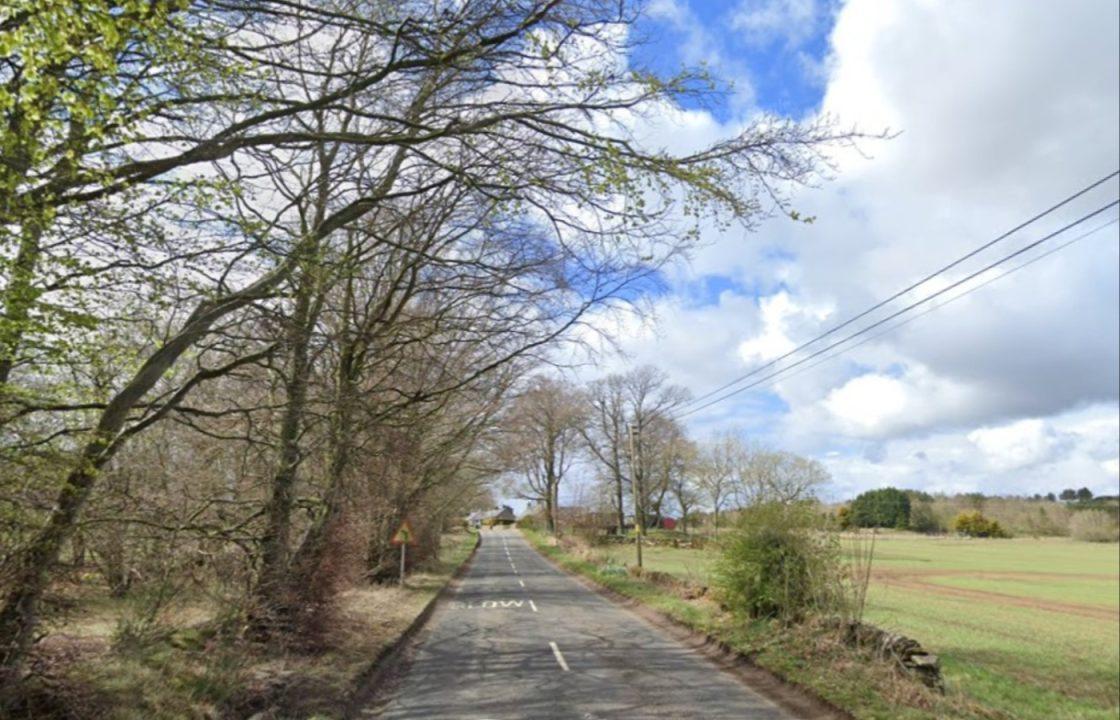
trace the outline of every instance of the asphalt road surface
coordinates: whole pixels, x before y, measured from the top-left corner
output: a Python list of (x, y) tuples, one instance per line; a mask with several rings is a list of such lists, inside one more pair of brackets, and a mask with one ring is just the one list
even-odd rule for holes
[(515, 531), (484, 531), (483, 542), (459, 589), (437, 608), (422, 636), (413, 663), (391, 698), (363, 714), (395, 720), (508, 720), (596, 720), (640, 718), (771, 720), (792, 717), (704, 658), (626, 609), (613, 604), (550, 565)]

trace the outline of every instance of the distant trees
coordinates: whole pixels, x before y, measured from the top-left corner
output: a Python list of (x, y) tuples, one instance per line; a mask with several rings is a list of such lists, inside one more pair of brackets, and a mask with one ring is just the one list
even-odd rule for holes
[(742, 487), (738, 480), (745, 461), (745, 450), (740, 440), (735, 434), (728, 432), (701, 446), (695, 471), (699, 490), (703, 495), (711, 512), (713, 529), (719, 530), (720, 516)]
[(1086, 502), (1092, 500), (1094, 496), (1091, 490), (1085, 486), (1077, 490), (1070, 488), (1064, 489), (1058, 496), (1060, 500), (1071, 502), (1075, 501)]
[(519, 495), (543, 506), (547, 531), (557, 531), (557, 514), (560, 486), (583, 446), (583, 435), (587, 420), (587, 402), (580, 389), (558, 378), (543, 375), (533, 377), (525, 389), (515, 396), (502, 418), (503, 429), (499, 442), (499, 453), (503, 466), (518, 476)]
[(608, 486), (619, 530), (624, 529), (628, 494), (639, 532), (645, 532), (650, 522), (660, 516), (661, 506), (670, 489), (673, 475), (679, 471), (679, 456), (683, 451), (680, 429), (672, 418), (672, 413), (688, 399), (687, 391), (669, 383), (665, 373), (647, 365), (620, 374), (615, 374), (591, 383), (587, 392), (590, 402), (589, 420), (583, 435), (591, 456)]
[(745, 504), (760, 502), (792, 503), (814, 496), (816, 490), (830, 479), (829, 473), (819, 461), (784, 451), (776, 451), (758, 447), (744, 447), (739, 454), (741, 461), (738, 471), (740, 491), (746, 499)]
[(905, 529), (909, 523), (911, 507), (910, 497), (903, 491), (892, 487), (888, 487), (864, 492), (855, 498), (850, 505), (851, 523), (858, 527), (872, 527)]
[(952, 522), (952, 529), (956, 532), (969, 537), (984, 538), (1007, 538), (1011, 535), (996, 521), (988, 518), (978, 511), (960, 513)]

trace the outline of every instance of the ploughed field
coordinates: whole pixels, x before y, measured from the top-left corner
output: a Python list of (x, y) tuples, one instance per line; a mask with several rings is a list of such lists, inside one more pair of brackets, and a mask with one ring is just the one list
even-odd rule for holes
[[(1047, 720), (1059, 718), (1120, 718), (1120, 545), (1078, 542), (1061, 538), (988, 540), (920, 536), (902, 532), (877, 536), (865, 619), (870, 623), (913, 637), (942, 658), (943, 673), (951, 691), (958, 691), (999, 717)], [(645, 547), (645, 566), (706, 585), (716, 551)], [(620, 563), (634, 563), (633, 546), (611, 546), (604, 551)]]

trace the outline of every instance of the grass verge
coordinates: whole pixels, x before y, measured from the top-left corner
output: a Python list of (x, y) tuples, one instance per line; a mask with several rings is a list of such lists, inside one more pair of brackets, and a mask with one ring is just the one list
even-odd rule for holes
[(696, 587), (686, 582), (666, 582), (666, 576), (636, 576), (618, 562), (618, 558), (577, 543), (558, 544), (553, 538), (536, 531), (521, 531), (537, 550), (568, 571), (584, 576), (603, 587), (648, 606), (680, 624), (714, 638), (780, 678), (808, 690), (856, 718), (882, 720), (931, 720), (935, 718), (1008, 718), (1012, 716), (973, 704), (967, 697), (951, 690), (944, 695), (931, 691), (914, 679), (899, 674), (893, 667), (845, 644), (835, 631), (822, 624), (787, 628), (768, 621), (738, 622), (707, 594), (699, 594)]
[[(1120, 544), (1080, 542), (1065, 538), (972, 539), (890, 532), (878, 535), (865, 619), (874, 625), (919, 639), (941, 658), (943, 676), (951, 696), (989, 716), (1033, 720), (1117, 720), (1120, 709)], [(717, 553), (714, 548), (694, 549), (658, 546), (645, 548), (645, 566), (695, 584), (706, 585)], [(609, 545), (595, 550), (619, 564), (633, 561), (633, 545)]]
[[(410, 577), (406, 586), (361, 586), (343, 592), (335, 621), (320, 652), (301, 652), (245, 642), (234, 632), (222, 632), (223, 609), (204, 602), (180, 602), (162, 618), (158, 630), (141, 639), (122, 641), (117, 630), (132, 610), (129, 600), (89, 599), (39, 644), (28, 685), (30, 701), (25, 716), (46, 720), (169, 720), (244, 717), (260, 712), (270, 718), (301, 718), (325, 720), (341, 717), (358, 680), (369, 671), (371, 662), (396, 641), (469, 556), (476, 542), (474, 534), (462, 532), (445, 535), (439, 561)], [(228, 621), (236, 620), (238, 613), (228, 611)]]

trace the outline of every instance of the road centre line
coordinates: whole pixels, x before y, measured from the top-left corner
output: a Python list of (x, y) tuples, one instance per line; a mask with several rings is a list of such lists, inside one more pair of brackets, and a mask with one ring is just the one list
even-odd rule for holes
[(525, 587), (524, 581), (519, 579), (518, 581), (520, 586), (523, 588)]
[(570, 669), (556, 643), (550, 640), (549, 644), (556, 659), (563, 671), (568, 672)]
[(532, 599), (529, 599), (529, 604), (533, 612), (538, 612), (538, 608), (537, 607)]

